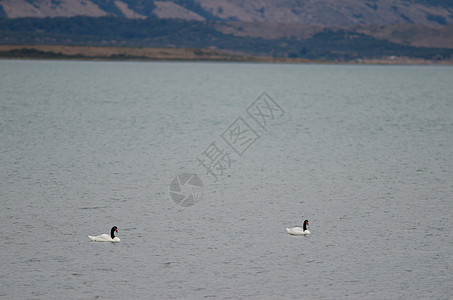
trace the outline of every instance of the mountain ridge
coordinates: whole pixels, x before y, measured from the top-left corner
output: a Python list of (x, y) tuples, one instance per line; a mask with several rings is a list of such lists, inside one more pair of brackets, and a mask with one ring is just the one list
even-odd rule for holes
[(414, 0), (343, 0), (339, 2), (335, 0), (240, 0), (219, 1), (211, 0), (178, 0), (164, 1), (130, 0), (0, 0), (0, 16), (8, 18), (39, 17), (61, 17), (88, 16), (92, 17), (111, 16), (126, 18), (169, 18), (201, 21), (205, 20), (269, 23), (280, 23), (314, 25), (331, 26), (364, 25), (418, 24), (433, 26), (443, 26), (453, 23), (453, 2), (446, 0), (432, 0), (428, 1)]
[[(340, 60), (344, 61), (367, 58), (378, 58), (387, 56), (420, 58), (434, 60), (445, 60), (453, 56), (453, 49), (445, 46), (427, 47), (411, 45), (408, 40), (416, 27), (387, 29), (388, 26), (375, 28), (367, 26), (324, 27), (320, 26), (295, 28), (292, 35), (278, 35), (289, 31), (285, 27), (276, 29), (275, 36), (269, 37), (265, 27), (261, 32), (255, 32), (255, 37), (248, 33), (245, 25), (234, 28), (238, 32), (227, 32), (221, 27), (232, 25), (224, 22), (214, 21), (190, 21), (178, 19), (130, 19), (114, 17), (79, 17), (66, 18), (28, 18), (12, 19), (0, 18), (0, 44), (68, 45), (140, 47), (201, 48), (217, 49), (243, 55), (300, 58), (324, 60)], [(451, 25), (443, 27), (447, 30), (444, 40), (451, 37)], [(398, 43), (390, 41), (387, 35), (402, 40)]]
[(344, 0), (340, 4), (333, 0), (228, 0), (220, 2), (213, 0), (174, 0), (168, 1), (124, 0), (0, 0), (0, 44), (6, 45), (51, 45), (198, 48), (217, 49), (235, 54), (244, 55), (346, 61), (358, 59), (381, 59), (387, 57), (410, 57), (437, 61), (450, 59), (453, 55), (453, 2), (446, 0)]

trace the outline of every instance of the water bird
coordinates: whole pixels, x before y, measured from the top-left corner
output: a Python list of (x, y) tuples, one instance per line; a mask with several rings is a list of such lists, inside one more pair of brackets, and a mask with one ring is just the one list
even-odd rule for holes
[(92, 240), (90, 241), (99, 242), (119, 242), (120, 240), (120, 238), (115, 236), (115, 232), (118, 232), (118, 228), (115, 226), (114, 225), (111, 229), (110, 234), (103, 234), (96, 236), (92, 236), (88, 235), (88, 237)]
[(307, 229), (307, 225), (309, 225), (309, 221), (308, 220), (304, 220), (303, 224), (303, 228), (300, 227), (286, 228), (287, 233), (288, 233), (292, 235), (309, 235), (310, 233), (311, 232)]

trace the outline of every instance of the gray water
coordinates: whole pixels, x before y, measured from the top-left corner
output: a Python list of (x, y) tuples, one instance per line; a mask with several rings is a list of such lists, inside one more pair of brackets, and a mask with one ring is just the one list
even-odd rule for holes
[[(0, 299), (226, 299), (230, 298), (273, 299), (453, 299), (453, 67), (194, 63), (31, 61), (0, 61)], [(219, 137), (237, 117), (243, 118), (260, 136), (242, 156), (232, 155), (231, 167), (215, 182), (196, 161), (213, 141), (226, 152), (229, 146)], [(169, 194), (170, 184), (177, 174), (198, 173), (204, 185), (204, 194), (197, 204), (186, 208), (175, 204)], [(247, 107), (265, 91), (284, 111), (263, 130), (247, 114)], [(91, 243), (86, 235), (107, 233), (113, 225), (118, 226), (121, 243)], [(284, 228), (300, 225), (305, 218), (310, 221), (310, 237), (289, 236)]]

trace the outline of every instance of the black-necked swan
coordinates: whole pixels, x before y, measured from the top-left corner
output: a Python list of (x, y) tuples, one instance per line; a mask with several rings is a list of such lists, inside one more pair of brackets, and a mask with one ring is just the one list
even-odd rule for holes
[(103, 234), (96, 236), (92, 236), (88, 235), (88, 237), (92, 240), (90, 241), (101, 242), (119, 242), (120, 240), (120, 238), (115, 236), (115, 232), (118, 232), (118, 228), (115, 226), (114, 225), (111, 229), (110, 235), (108, 234)]
[(292, 235), (309, 235), (310, 233), (311, 232), (307, 229), (307, 225), (309, 225), (308, 219), (303, 222), (303, 228), (300, 227), (286, 228), (287, 233), (291, 234)]

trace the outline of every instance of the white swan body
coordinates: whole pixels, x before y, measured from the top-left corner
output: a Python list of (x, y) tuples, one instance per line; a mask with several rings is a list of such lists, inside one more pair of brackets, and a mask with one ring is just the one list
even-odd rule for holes
[(292, 228), (286, 228), (287, 233), (288, 233), (292, 235), (309, 235), (310, 233), (311, 232), (307, 229), (308, 230), (303, 230), (303, 228), (299, 227), (294, 227)]
[(92, 236), (88, 235), (88, 237), (92, 240), (90, 241), (101, 242), (118, 242), (121, 240), (117, 237), (114, 237), (113, 240), (109, 234), (102, 234), (97, 236)]
[(111, 234), (103, 234), (96, 236), (92, 236), (88, 235), (88, 237), (92, 240), (90, 241), (99, 242), (120, 242), (120, 238), (115, 236), (114, 235), (115, 232), (118, 232), (118, 230), (116, 226), (113, 226), (111, 230)]
[(309, 225), (309, 224), (308, 220), (305, 220), (303, 224), (303, 228), (299, 227), (286, 228), (287, 233), (293, 235), (309, 235), (310, 233), (311, 232), (307, 229), (307, 225)]

